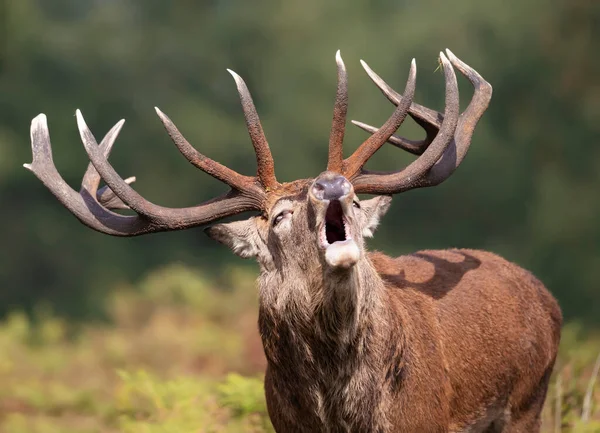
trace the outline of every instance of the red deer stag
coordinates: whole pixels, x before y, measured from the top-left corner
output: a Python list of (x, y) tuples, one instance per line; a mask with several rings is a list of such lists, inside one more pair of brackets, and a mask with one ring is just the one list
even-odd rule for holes
[[(466, 156), (475, 126), (490, 102), (492, 88), (481, 76), (449, 51), (439, 54), (445, 77), (445, 108), (443, 114), (413, 103), (417, 68), (413, 59), (403, 95), (394, 91), (363, 62), (368, 75), (397, 108), (380, 129), (360, 123), (356, 124), (373, 133), (345, 160), (342, 151), (347, 109), (347, 73), (337, 52), (338, 84), (330, 138), (327, 170), (315, 178), (278, 183), (270, 150), (246, 84), (233, 72), (257, 161), (257, 176), (244, 176), (208, 158), (192, 147), (166, 115), (156, 110), (170, 137), (190, 163), (231, 187), (227, 193), (197, 206), (177, 209), (161, 207), (146, 200), (118, 175), (106, 159), (124, 122), (118, 122), (98, 145), (78, 110), (77, 119), (81, 138), (91, 161), (78, 194), (65, 183), (53, 164), (46, 117), (41, 113), (30, 126), (34, 162), (26, 165), (81, 222), (97, 231), (121, 237), (200, 226), (226, 216), (254, 210), (261, 213), (246, 220), (214, 225), (205, 232), (244, 258), (255, 257), (260, 264), (259, 291), (259, 327), (268, 364), (265, 385), (269, 414), (277, 432), (539, 432), (540, 416), (560, 337), (561, 312), (554, 298), (531, 273), (489, 252), (459, 249), (420, 252), (396, 258), (366, 250), (364, 238), (370, 237), (390, 205), (391, 195), (415, 188), (437, 185), (449, 177)], [(400, 171), (388, 173), (366, 171), (364, 164), (387, 141), (420, 157)], [(393, 135), (408, 114), (426, 130), (426, 138), (418, 142)], [(455, 67), (474, 85), (474, 95), (467, 109), (460, 115)], [(127, 208), (136, 212), (135, 216), (121, 215), (110, 210)], [(377, 195), (370, 200), (359, 200), (358, 193)], [(101, 178), (108, 186), (98, 190)]]

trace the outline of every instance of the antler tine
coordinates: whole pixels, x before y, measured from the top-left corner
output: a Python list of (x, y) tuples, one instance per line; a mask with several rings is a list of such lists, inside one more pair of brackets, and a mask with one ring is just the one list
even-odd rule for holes
[(161, 111), (157, 106), (155, 110), (171, 139), (185, 158), (193, 165), (213, 177), (225, 183), (236, 190), (242, 191), (249, 188), (255, 181), (252, 177), (242, 175), (227, 167), (207, 157), (198, 151), (188, 142), (168, 116)]
[[(130, 209), (123, 201), (119, 199), (109, 187), (106, 185), (99, 189), (96, 194), (97, 201), (103, 206), (107, 208), (112, 210), (121, 209), (121, 210)], [(124, 180), (128, 185), (136, 181), (136, 177), (134, 176), (124, 179)]]
[(431, 144), (418, 159), (401, 171), (393, 173), (379, 173), (363, 171), (353, 180), (355, 191), (362, 193), (393, 194), (405, 191), (419, 186), (423, 178), (429, 170), (441, 157), (452, 142), (458, 121), (459, 113), (459, 97), (456, 76), (451, 64), (444, 54), (440, 52), (440, 58), (444, 70), (446, 85), (446, 90), (444, 120), (436, 137)]
[[(431, 142), (427, 140), (412, 140), (394, 135), (392, 135), (388, 140), (388, 142), (412, 154), (417, 155), (421, 155), (425, 151), (427, 147)], [(379, 129), (377, 128), (365, 123), (353, 120), (351, 122), (356, 126), (372, 134), (376, 133)], [(436, 137), (434, 133), (434, 135), (431, 140)]]
[[(182, 229), (202, 225), (220, 218), (247, 211), (261, 209), (262, 197), (254, 190), (239, 191), (234, 190), (194, 207), (174, 209), (157, 206), (143, 200), (128, 186), (135, 178), (122, 180), (107, 162), (105, 156), (110, 150), (122, 125), (122, 121), (112, 128), (99, 146), (83, 120), (81, 113), (77, 112), (77, 119), (84, 143), (94, 165), (94, 169), (88, 169), (82, 183), (82, 188), (79, 193), (72, 189), (59, 174), (53, 162), (51, 145), (46, 116), (42, 113), (32, 120), (31, 129), (31, 137), (33, 161), (23, 166), (32, 171), (62, 204), (66, 207), (84, 224), (97, 231), (116, 236), (135, 236), (153, 232)], [(109, 208), (130, 208), (145, 211), (134, 216), (121, 215), (110, 211)], [(105, 187), (97, 191), (98, 172), (107, 183), (109, 190)], [(135, 201), (128, 201), (132, 196)]]
[[(186, 225), (184, 221), (199, 216), (205, 222), (213, 220), (212, 215), (204, 215), (201, 211), (199, 215), (193, 215), (189, 210), (194, 208), (171, 209), (156, 205), (145, 199), (132, 188), (117, 173), (104, 156), (96, 143), (92, 133), (87, 126), (81, 112), (77, 109), (76, 116), (81, 138), (90, 160), (102, 178), (114, 193), (118, 197), (133, 210), (157, 225), (164, 225), (168, 228), (172, 229), (181, 225)], [(247, 187), (233, 192), (242, 194), (254, 205), (253, 209), (261, 209), (264, 192), (256, 189), (251, 189)]]
[(273, 158), (257, 112), (250, 93), (245, 82), (238, 74), (228, 68), (227, 70), (233, 77), (236, 83), (248, 130), (256, 154), (257, 164), (257, 173), (258, 179), (262, 186), (267, 190), (271, 189), (279, 185), (275, 175), (274, 164)]
[[(394, 112), (381, 128), (380, 128), (364, 142), (360, 146), (350, 157), (344, 160), (343, 169), (343, 174), (350, 179), (357, 175), (367, 161), (391, 136), (399, 127), (405, 119), (413, 99), (416, 85), (416, 62), (413, 58), (411, 65), (408, 78), (404, 92), (405, 96), (399, 103)], [(361, 60), (362, 65), (367, 64)]]
[[(391, 136), (388, 142), (413, 154), (418, 155), (422, 154), (434, 139), (440, 127), (443, 117), (441, 113), (413, 102), (409, 110), (409, 115), (425, 130), (426, 134), (425, 139), (419, 140), (410, 140), (406, 138), (395, 135)], [(364, 62), (362, 65), (368, 75), (388, 100), (397, 106), (401, 101), (403, 97), (393, 89), (376, 73)], [(370, 133), (377, 131), (377, 128), (367, 124), (353, 120), (352, 123), (362, 129)]]
[[(110, 155), (112, 149), (116, 138), (120, 132), (126, 120), (122, 119), (110, 129), (100, 144), (100, 148), (106, 158)], [(91, 194), (96, 194), (101, 178), (100, 176), (91, 163), (89, 163), (86, 171), (83, 177), (81, 187), (87, 189)]]
[[(108, 209), (130, 209), (106, 186), (98, 189), (101, 179), (101, 177), (90, 162), (84, 175), (82, 180), (81, 189), (85, 189), (90, 194), (95, 195), (99, 203)], [(109, 156), (114, 144), (116, 138), (126, 121), (122, 119), (108, 132), (100, 144), (100, 148), (107, 159)], [(130, 177), (124, 180), (129, 184), (133, 183), (137, 179), (134, 177)]]
[(433, 186), (439, 184), (449, 177), (463, 160), (469, 149), (474, 129), (488, 107), (491, 99), (493, 90), (491, 85), (481, 77), (481, 75), (454, 55), (449, 49), (445, 49), (451, 63), (470, 81), (474, 88), (474, 94), (471, 101), (465, 111), (460, 115), (455, 136), (455, 147), (451, 147), (443, 156), (432, 168), (428, 174), (426, 182), (423, 186)]
[(336, 98), (333, 113), (333, 118), (329, 142), (329, 150), (327, 170), (332, 171), (341, 172), (343, 161), (343, 143), (345, 132), (345, 127), (348, 105), (348, 83), (347, 72), (339, 49), (335, 56), (337, 67), (337, 87)]
[[(441, 113), (423, 106), (412, 101), (409, 111), (409, 115), (417, 121), (419, 120), (424, 121), (434, 126), (438, 129), (440, 128), (443, 118)], [(362, 66), (369, 77), (376, 85), (388, 100), (395, 105), (399, 105), (403, 97), (402, 95), (398, 93), (390, 86), (375, 72), (365, 63), (365, 62), (361, 62)]]
[[(476, 71), (456, 57), (450, 50), (446, 48), (446, 53), (449, 60), (471, 83), (474, 88), (474, 94), (470, 103), (466, 110), (460, 115), (454, 139), (455, 144), (448, 147), (442, 156), (420, 182), (419, 187), (431, 186), (439, 184), (449, 177), (462, 161), (468, 151), (475, 126), (487, 108), (492, 97), (492, 87)], [(426, 139), (415, 141), (394, 135), (390, 137), (389, 142), (411, 153), (419, 155), (425, 151), (436, 135), (444, 119), (444, 115), (415, 103), (412, 103), (409, 113), (426, 132)], [(403, 97), (396, 92), (375, 73), (369, 68), (365, 68), (370, 77), (386, 97), (394, 104), (399, 104)], [(368, 132), (373, 133), (379, 129), (370, 125), (352, 120), (352, 123)]]
[[(151, 203), (147, 202), (120, 177), (108, 162), (104, 154), (97, 144), (95, 139), (88, 127), (80, 111), (76, 110), (76, 116), (77, 122), (82, 142), (91, 162), (96, 170), (104, 180), (116, 196), (118, 197), (136, 212), (145, 216), (150, 217), (156, 212)], [(121, 128), (116, 128), (116, 133), (111, 137), (113, 142), (116, 140), (117, 135)]]

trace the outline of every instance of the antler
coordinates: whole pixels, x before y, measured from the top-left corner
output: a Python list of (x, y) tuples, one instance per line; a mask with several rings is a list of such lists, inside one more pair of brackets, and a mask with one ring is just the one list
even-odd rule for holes
[(411, 65), (407, 82), (405, 88), (405, 97), (398, 106), (382, 127), (361, 144), (357, 150), (348, 158), (344, 161), (342, 172), (348, 179), (353, 180), (358, 174), (363, 172), (362, 167), (373, 155), (392, 135), (400, 126), (406, 117), (414, 95), (416, 84), (416, 62), (413, 58)]
[(228, 71), (233, 77), (236, 83), (242, 106), (244, 113), (247, 126), (252, 143), (254, 147), (257, 159), (257, 177), (263, 187), (267, 190), (275, 187), (279, 185), (276, 179), (274, 169), (274, 162), (272, 156), (250, 93), (243, 79), (233, 71), (228, 69)]
[[(52, 193), (84, 224), (98, 231), (115, 236), (133, 236), (154, 232), (184, 229), (205, 224), (224, 217), (252, 210), (262, 210), (268, 189), (278, 186), (274, 173), (273, 160), (256, 111), (246, 85), (240, 77), (234, 74), (251, 138), (256, 151), (258, 168), (256, 177), (244, 176), (203, 155), (191, 146), (168, 117), (157, 108), (157, 113), (175, 144), (188, 161), (208, 174), (230, 186), (229, 192), (197, 206), (185, 208), (169, 208), (156, 205), (143, 198), (130, 185), (136, 178), (122, 179), (106, 159), (124, 123), (123, 119), (111, 129), (99, 146), (78, 109), (76, 115), (81, 138), (90, 160), (79, 193), (72, 189), (61, 177), (53, 163), (51, 145), (46, 116), (42, 113), (32, 120), (31, 135), (33, 163), (23, 165), (35, 174)], [(115, 213), (110, 209), (130, 209), (136, 212), (136, 216), (128, 216)], [(108, 186), (98, 190), (100, 179), (104, 180)]]
[[(145, 199), (130, 186), (135, 178), (122, 179), (106, 159), (125, 121), (120, 121), (110, 130), (99, 146), (78, 109), (76, 114), (80, 135), (90, 160), (79, 193), (69, 187), (54, 166), (46, 117), (43, 113), (33, 119), (31, 127), (33, 163), (23, 165), (33, 172), (44, 184), (81, 222), (98, 231), (117, 236), (134, 236), (152, 232), (178, 230), (205, 224), (224, 217), (251, 210), (263, 210), (268, 192), (281, 186), (276, 180), (273, 159), (257, 113), (246, 84), (237, 74), (229, 70), (235, 80), (249, 133), (257, 157), (257, 175), (253, 177), (242, 175), (201, 154), (187, 141), (169, 118), (156, 107), (156, 111), (173, 142), (191, 164), (231, 187), (229, 192), (197, 206), (177, 209), (158, 206)], [(328, 170), (339, 172), (351, 180), (357, 193), (392, 194), (415, 188), (439, 184), (448, 177), (462, 161), (469, 147), (474, 128), (489, 104), (493, 89), (478, 73), (446, 50), (449, 60), (440, 52), (446, 83), (446, 105), (444, 115), (412, 102), (416, 84), (416, 65), (413, 59), (403, 97), (397, 93), (363, 62), (363, 66), (371, 78), (389, 100), (397, 106), (394, 112), (380, 129), (358, 122), (353, 123), (373, 134), (348, 158), (343, 160), (343, 142), (348, 100), (346, 70), (338, 50), (336, 56), (338, 84), (329, 144)], [(365, 170), (364, 165), (386, 141), (421, 157), (402, 170), (390, 173), (379, 173)], [(452, 65), (470, 80), (475, 89), (473, 98), (466, 110), (459, 117), (459, 99), (455, 73)], [(413, 141), (393, 134), (409, 114), (426, 130), (426, 139)], [(114, 213), (110, 209), (130, 209), (136, 212), (135, 217)], [(101, 178), (108, 185), (98, 190)]]
[(328, 163), (327, 170), (341, 172), (343, 161), (343, 141), (345, 133), (345, 126), (348, 104), (348, 85), (346, 69), (339, 50), (336, 53), (336, 59), (338, 78), (336, 97), (334, 108), (332, 126), (330, 133)]
[[(446, 49), (449, 60), (440, 52), (446, 80), (446, 108), (443, 114), (412, 102), (413, 93), (405, 91), (404, 96), (397, 93), (363, 62), (363, 66), (369, 76), (388, 99), (398, 107), (409, 104), (408, 114), (426, 131), (426, 139), (415, 141), (394, 135), (388, 136), (387, 141), (411, 153), (421, 156), (402, 171), (395, 173), (378, 173), (362, 170), (358, 173), (352, 173), (355, 190), (364, 193), (393, 194), (415, 188), (433, 186), (442, 182), (450, 176), (466, 156), (475, 126), (489, 105), (492, 93), (492, 87), (478, 73), (455, 56), (451, 51)], [(472, 84), (475, 90), (472, 100), (466, 110), (458, 118), (458, 91), (452, 65), (458, 69)], [(356, 125), (369, 132), (374, 133), (372, 137), (379, 133), (385, 126), (379, 129), (361, 122), (351, 121)]]

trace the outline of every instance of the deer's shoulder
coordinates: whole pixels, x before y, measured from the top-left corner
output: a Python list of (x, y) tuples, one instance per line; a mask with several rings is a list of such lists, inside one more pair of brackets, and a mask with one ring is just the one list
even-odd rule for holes
[(391, 290), (404, 289), (411, 289), (434, 299), (440, 299), (453, 290), (460, 292), (467, 290), (486, 290), (486, 288), (501, 286), (510, 286), (511, 281), (525, 282), (530, 287), (541, 285), (530, 273), (516, 265), (497, 255), (486, 251), (467, 249), (449, 249), (445, 250), (425, 250), (397, 257), (391, 257), (379, 252), (369, 252), (369, 259), (382, 279)]
[(384, 282), (392, 298), (408, 299), (417, 298), (452, 316), (470, 311), (483, 315), (482, 306), (493, 306), (495, 313), (507, 318), (515, 316), (516, 312), (523, 311), (532, 316), (555, 323), (561, 323), (560, 307), (541, 282), (528, 271), (496, 254), (490, 252), (470, 249), (449, 249), (447, 250), (426, 250), (394, 258), (376, 251), (369, 254), (369, 259)]
[(392, 281), (406, 278), (415, 283), (423, 283), (436, 277), (454, 274), (464, 274), (470, 271), (479, 271), (484, 269), (495, 268), (515, 271), (518, 266), (491, 252), (469, 249), (446, 249), (444, 250), (423, 250), (411, 254), (395, 257), (391, 257), (378, 251), (369, 252), (368, 256), (377, 271), (384, 279)]

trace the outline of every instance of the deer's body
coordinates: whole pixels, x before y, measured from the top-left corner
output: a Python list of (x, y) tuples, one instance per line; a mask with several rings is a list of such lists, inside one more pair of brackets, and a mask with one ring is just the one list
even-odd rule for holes
[[(261, 305), (259, 322), (268, 361), (266, 392), (270, 416), (277, 431), (290, 432), (532, 432), (539, 428), (539, 415), (556, 354), (560, 332), (561, 314), (557, 304), (541, 283), (527, 271), (491, 253), (471, 250), (426, 251), (393, 259), (380, 253), (372, 253), (355, 267), (353, 274), (335, 281), (335, 287), (323, 288), (315, 280), (313, 288), (317, 298), (288, 298), (285, 303)], [(318, 294), (331, 291), (328, 302)], [(268, 292), (269, 288), (261, 287), (261, 293)]]
[[(210, 237), (230, 247), (239, 257), (256, 259), (261, 266), (259, 326), (268, 363), (265, 385), (269, 412), (278, 433), (307, 432), (405, 433), (470, 432), (534, 433), (539, 430), (539, 417), (559, 341), (561, 318), (559, 307), (540, 282), (526, 271), (490, 253), (469, 250), (427, 251), (395, 259), (366, 251), (364, 238), (372, 236), (393, 195), (415, 188), (435, 186), (449, 177), (463, 160), (469, 147), (474, 127), (488, 106), (493, 89), (478, 73), (447, 50), (439, 55), (446, 82), (446, 105), (443, 114), (412, 102), (416, 84), (416, 64), (413, 60), (403, 96), (399, 94), (363, 63), (368, 74), (396, 109), (380, 129), (356, 123), (373, 134), (346, 160), (342, 150), (347, 110), (347, 75), (341, 56), (337, 53), (338, 83), (329, 148), (328, 169), (315, 178), (282, 183), (276, 180), (273, 159), (245, 81), (233, 72), (257, 159), (257, 176), (244, 176), (206, 157), (190, 145), (167, 116), (156, 110), (170, 136), (190, 163), (231, 187), (228, 193), (193, 207), (178, 209), (161, 207), (146, 200), (129, 185), (135, 178), (122, 179), (106, 159), (124, 122), (118, 122), (98, 145), (78, 110), (76, 115), (81, 137), (90, 160), (79, 194), (68, 186), (54, 167), (46, 117), (42, 114), (33, 120), (31, 130), (33, 162), (26, 165), (76, 217), (91, 228), (114, 236), (132, 236), (198, 226), (246, 211), (258, 210), (261, 214), (245, 220), (213, 225), (205, 230)], [(403, 169), (388, 173), (373, 172), (363, 168), (368, 159), (387, 141), (419, 157)], [(416, 141), (393, 135), (408, 114), (425, 130), (426, 138)], [(474, 86), (474, 97), (461, 115), (455, 68)], [(112, 209), (132, 209), (137, 215), (120, 215)], [(358, 200), (359, 193), (377, 195), (369, 200)], [(108, 185), (98, 190), (101, 178)]]

